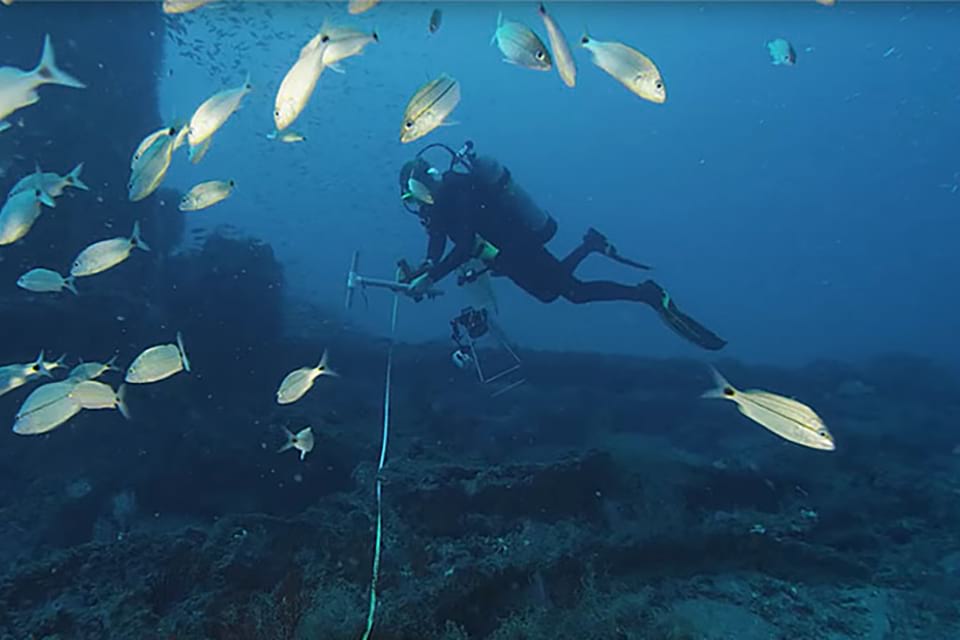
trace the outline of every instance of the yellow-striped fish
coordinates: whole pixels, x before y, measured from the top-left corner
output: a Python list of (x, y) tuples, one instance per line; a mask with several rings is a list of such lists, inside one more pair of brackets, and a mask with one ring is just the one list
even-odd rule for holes
[(505, 62), (533, 70), (548, 71), (552, 68), (552, 59), (546, 46), (538, 36), (526, 25), (516, 21), (504, 20), (502, 12), (499, 12), (496, 30), (490, 43), (495, 43), (503, 54)]
[(834, 438), (820, 417), (809, 407), (795, 400), (760, 390), (752, 390), (740, 391), (733, 387), (715, 368), (710, 367), (717, 387), (704, 393), (702, 397), (706, 398), (731, 400), (736, 404), (741, 413), (772, 432), (789, 441), (811, 448), (830, 451), (835, 449)]
[(445, 118), (455, 109), (461, 98), (460, 85), (456, 80), (444, 73), (437, 78), (428, 82), (419, 88), (407, 105), (404, 112), (400, 133), (400, 142), (407, 143), (414, 141), (424, 136), (445, 123)]

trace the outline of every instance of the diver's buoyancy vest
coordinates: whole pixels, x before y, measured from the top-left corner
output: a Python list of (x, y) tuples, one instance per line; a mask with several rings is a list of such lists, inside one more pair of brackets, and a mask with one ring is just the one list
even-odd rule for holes
[(503, 215), (509, 216), (511, 224), (526, 230), (541, 244), (547, 243), (555, 234), (557, 227), (555, 220), (545, 211), (541, 209), (524, 189), (514, 182), (508, 169), (491, 157), (479, 156), (472, 159), (472, 174), (482, 190), (490, 194), (491, 204), (501, 210)]

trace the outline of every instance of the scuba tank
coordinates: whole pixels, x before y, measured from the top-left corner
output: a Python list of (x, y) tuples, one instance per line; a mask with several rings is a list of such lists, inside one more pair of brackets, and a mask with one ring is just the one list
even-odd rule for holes
[(496, 160), (487, 156), (474, 156), (471, 160), (472, 174), (477, 180), (478, 184), (487, 192), (504, 214), (511, 217), (516, 225), (525, 229), (541, 244), (546, 244), (557, 232), (557, 224), (550, 214), (540, 208), (526, 191), (513, 180), (510, 171)]

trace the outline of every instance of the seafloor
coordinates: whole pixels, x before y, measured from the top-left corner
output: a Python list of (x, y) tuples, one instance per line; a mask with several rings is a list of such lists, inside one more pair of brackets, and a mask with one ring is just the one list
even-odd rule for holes
[[(395, 366), (393, 439), (384, 478), (385, 531), (376, 638), (810, 640), (946, 639), (960, 637), (959, 457), (953, 454), (960, 390), (953, 375), (929, 362), (894, 355), (853, 366), (822, 361), (796, 371), (720, 362), (731, 379), (793, 393), (814, 405), (830, 424), (840, 446), (831, 453), (788, 444), (738, 415), (731, 404), (697, 399), (710, 382), (703, 363), (555, 353), (525, 353), (526, 384), (493, 400), (488, 389), (450, 365), (448, 344), (398, 348)], [(185, 301), (205, 291), (211, 308), (194, 306), (184, 322), (195, 373), (133, 389), (129, 424), (115, 412), (86, 412), (46, 437), (5, 436), (0, 452), (0, 635), (3, 640), (332, 640), (359, 638), (365, 620), (373, 538), (375, 465), (379, 452), (384, 343), (339, 330), (319, 316), (309, 339), (277, 337), (279, 300), (253, 314), (243, 311), (253, 297), (263, 300), (281, 279), (267, 246), (218, 234), (208, 237), (204, 250), (168, 266)], [(272, 391), (285, 370), (329, 346), (343, 378), (325, 380), (290, 408), (274, 404)], [(42, 327), (46, 312), (75, 313), (70, 305), (87, 305), (88, 316), (145, 306), (106, 297), (93, 302), (82, 296), (16, 311), (5, 301), (4, 322)], [(276, 454), (284, 426), (294, 430), (312, 423), (317, 447), (302, 463), (295, 453)], [(132, 328), (173, 326), (176, 295), (136, 322)], [(0, 400), (0, 410), (11, 416), (22, 396), (15, 393)], [(62, 341), (82, 340), (63, 328)]]

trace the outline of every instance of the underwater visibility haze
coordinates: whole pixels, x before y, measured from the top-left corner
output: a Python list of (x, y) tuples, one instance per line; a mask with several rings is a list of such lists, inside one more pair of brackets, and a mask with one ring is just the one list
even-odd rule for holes
[(0, 17), (0, 308), (0, 412), (9, 423), (0, 454), (0, 638), (42, 640), (572, 639), (661, 640), (945, 640), (960, 636), (960, 453), (956, 275), (959, 271), (960, 4), (806, 0), (794, 2), (247, 2), (238, 0), (111, 2), (2, 1)]

